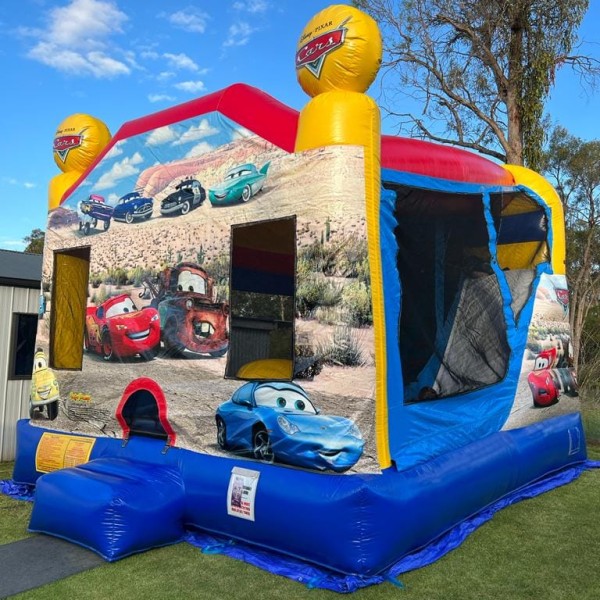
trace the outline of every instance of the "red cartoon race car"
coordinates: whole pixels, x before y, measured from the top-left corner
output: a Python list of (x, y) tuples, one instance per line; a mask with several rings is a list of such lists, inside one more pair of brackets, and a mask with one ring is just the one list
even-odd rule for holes
[(577, 381), (573, 369), (567, 368), (542, 368), (540, 369), (531, 371), (528, 376), (528, 383), (532, 393), (534, 406), (538, 408), (543, 407), (550, 406), (558, 402), (561, 394), (563, 393), (569, 396), (577, 396)]
[(98, 353), (106, 360), (131, 357), (138, 355), (147, 360), (154, 358), (160, 349), (160, 322), (158, 312), (154, 307), (146, 307), (139, 311), (127, 293), (110, 298), (97, 307), (92, 306), (87, 308), (84, 341), (85, 349)]

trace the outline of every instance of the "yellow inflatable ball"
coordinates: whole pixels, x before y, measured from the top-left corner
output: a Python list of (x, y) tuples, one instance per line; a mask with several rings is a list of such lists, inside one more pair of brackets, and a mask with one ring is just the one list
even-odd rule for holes
[(311, 19), (302, 32), (297, 46), (296, 59), (297, 78), (303, 90), (312, 97), (324, 92), (337, 90), (359, 92), (365, 92), (374, 80), (380, 67), (382, 56), (382, 43), (381, 36), (377, 23), (368, 15), (353, 7), (345, 5), (333, 5), (320, 12)]
[(102, 151), (111, 139), (111, 135), (106, 125), (101, 121), (92, 116), (85, 114), (73, 114), (65, 119), (58, 127), (54, 136), (53, 147), (54, 160), (59, 168), (64, 172), (76, 171), (82, 173), (89, 167)]

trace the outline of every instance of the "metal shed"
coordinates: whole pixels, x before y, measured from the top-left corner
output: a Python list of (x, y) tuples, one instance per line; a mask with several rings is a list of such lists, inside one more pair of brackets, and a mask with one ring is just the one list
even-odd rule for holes
[(35, 344), (35, 329), (39, 303), (42, 262), (42, 255), (0, 250), (0, 461), (12, 460), (15, 456), (16, 424), (17, 420), (28, 416), (29, 397), (31, 381), (30, 372), (33, 358), (29, 361), (30, 348)]

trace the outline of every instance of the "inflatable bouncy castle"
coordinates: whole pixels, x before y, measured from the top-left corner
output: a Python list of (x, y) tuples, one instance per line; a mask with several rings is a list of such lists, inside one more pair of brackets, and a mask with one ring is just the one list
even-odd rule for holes
[(63, 172), (51, 185), (43, 271), (44, 309), (39, 322), (30, 419), (19, 423), (15, 481), (37, 484), (30, 527), (90, 548), (109, 560), (188, 538), (205, 548), (217, 539), (248, 550), (296, 560), (299, 567), (277, 570), (305, 582), (311, 568), (311, 583), (345, 592), (427, 563), (447, 551), (498, 508), (571, 480), (582, 470), (586, 457), (569, 333), (563, 213), (559, 197), (542, 177), (522, 167), (496, 164), (472, 153), (427, 142), (381, 135), (378, 107), (365, 92), (378, 73), (382, 42), (374, 20), (350, 6), (332, 6), (315, 16), (301, 33), (296, 58), (298, 80), (311, 99), (299, 114), (259, 90), (240, 84), (125, 124), (112, 138), (102, 123), (86, 115), (72, 115), (58, 129), (53, 150)]

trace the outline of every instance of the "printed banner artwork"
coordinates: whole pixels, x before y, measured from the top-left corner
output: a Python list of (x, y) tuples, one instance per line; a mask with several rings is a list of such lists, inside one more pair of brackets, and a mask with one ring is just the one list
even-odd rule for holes
[(504, 428), (508, 429), (525, 426), (549, 417), (576, 411), (579, 407), (577, 378), (573, 365), (573, 351), (569, 323), (569, 295), (565, 276), (542, 274), (536, 291), (532, 317), (530, 326), (516, 395), (512, 411)]
[[(322, 472), (379, 472), (371, 418), (374, 402), (373, 331), (364, 194), (365, 182), (363, 149), (352, 146), (333, 146), (291, 155), (215, 112), (125, 139), (112, 148), (49, 218), (44, 273), (46, 311), (40, 322), (37, 342), (52, 362), (61, 348), (80, 347), (77, 343), (58, 343), (58, 322), (67, 329), (53, 288), (63, 275), (73, 284), (73, 274), (60, 274), (63, 263), (52, 258), (88, 248), (87, 261), (77, 285), (61, 286), (64, 300), (75, 302), (75, 289), (81, 290), (83, 352), (76, 363), (54, 369), (61, 400), (52, 428), (67, 432), (123, 436), (115, 411), (128, 384), (141, 376), (151, 379), (163, 390), (178, 447), (214, 455), (265, 460), (263, 448), (272, 448), (277, 463)], [(165, 437), (155, 409), (143, 416), (143, 429)], [(246, 386), (246, 380), (260, 378), (261, 386)], [(43, 423), (44, 411), (37, 411), (33, 423)], [(269, 432), (268, 440), (256, 435), (257, 428)], [(239, 422), (240, 413), (253, 417)]]

